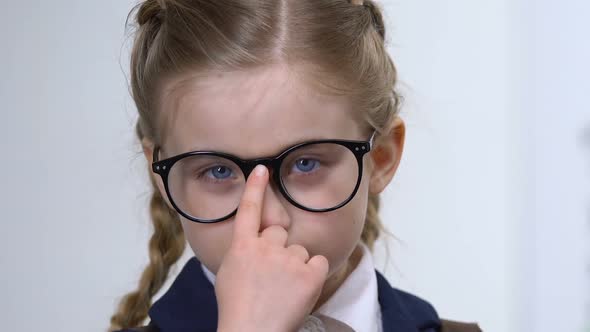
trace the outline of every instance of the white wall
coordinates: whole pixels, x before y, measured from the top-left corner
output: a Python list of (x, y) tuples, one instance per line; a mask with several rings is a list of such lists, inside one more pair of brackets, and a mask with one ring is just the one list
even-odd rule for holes
[(526, 190), (526, 217), (522, 237), (527, 243), (525, 250), (529, 275), (527, 280), (521, 280), (520, 284), (525, 290), (529, 314), (524, 317), (531, 331), (590, 331), (590, 212), (590, 80), (590, 42), (588, 36), (590, 29), (590, 2), (581, 0), (557, 1), (531, 1), (524, 1), (518, 10), (525, 19), (518, 27), (522, 44), (519, 62), (524, 74), (521, 78), (522, 122), (523, 140), (526, 144), (527, 185)]
[(389, 275), (393, 282), (430, 300), (443, 317), (461, 320), (477, 320), (486, 331), (509, 331), (516, 324), (515, 309), (518, 303), (512, 292), (516, 270), (516, 233), (518, 207), (510, 203), (520, 199), (522, 189), (510, 182), (515, 175), (512, 167), (521, 165), (523, 159), (515, 155), (514, 111), (511, 95), (511, 47), (508, 33), (511, 23), (509, 1), (391, 1), (386, 8), (390, 24), (390, 42), (407, 98), (407, 106), (402, 113), (408, 124), (406, 151), (397, 177), (389, 188), (383, 216), (402, 243), (392, 245), (392, 259), (396, 267)]
[[(582, 129), (590, 127), (589, 101), (590, 51), (586, 35), (590, 28), (587, 17), (590, 4), (583, 1), (459, 1), (393, 0), (384, 2), (388, 24), (388, 38), (407, 100), (402, 114), (407, 123), (406, 148), (398, 174), (384, 196), (383, 218), (399, 240), (390, 240), (390, 264), (385, 267), (383, 250), (378, 251), (379, 263), (393, 284), (422, 296), (433, 303), (443, 317), (478, 321), (486, 331), (588, 331), (589, 299), (587, 263), (590, 250), (587, 246), (590, 158), (583, 159)], [(135, 113), (119, 63), (126, 68), (124, 20), (133, 3), (117, 1), (84, 2), (61, 0), (57, 1), (6, 2), (0, 15), (0, 38), (2, 42), (0, 88), (2, 119), (0, 123), (1, 172), (0, 209), (3, 216), (0, 237), (0, 313), (5, 330), (34, 331), (44, 329), (69, 331), (105, 329), (118, 297), (132, 289), (147, 258), (148, 219), (145, 207), (148, 199), (145, 165), (132, 133)]]
[(409, 124), (407, 149), (396, 182), (388, 191), (388, 204), (383, 215), (402, 242), (393, 246), (395, 269), (388, 274), (395, 282), (431, 300), (445, 317), (478, 320), (486, 331), (589, 331), (590, 313), (588, 226), (589, 214), (589, 162), (584, 163), (583, 129), (590, 130), (590, 103), (587, 98), (590, 88), (590, 44), (587, 37), (590, 26), (587, 16), (590, 4), (582, 1), (390, 1), (386, 7), (389, 18), (392, 46), (409, 101), (404, 113)]

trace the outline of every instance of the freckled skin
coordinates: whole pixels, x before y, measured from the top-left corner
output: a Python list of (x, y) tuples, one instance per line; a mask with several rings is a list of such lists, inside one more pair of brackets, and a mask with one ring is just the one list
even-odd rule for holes
[[(266, 67), (242, 72), (216, 73), (198, 77), (177, 77), (164, 82), (160, 103), (160, 111), (167, 127), (161, 154), (161, 159), (192, 150), (211, 150), (227, 152), (243, 158), (254, 158), (274, 155), (287, 147), (302, 141), (313, 139), (341, 139), (368, 140), (366, 132), (360, 131), (363, 124), (359, 123), (349, 100), (345, 97), (322, 95), (310, 89), (285, 66), (273, 65)], [(271, 225), (279, 225), (288, 231), (287, 245), (298, 244), (306, 248), (311, 256), (320, 254), (328, 259), (330, 267), (328, 277), (316, 306), (321, 305), (340, 285), (353, 268), (356, 260), (350, 257), (359, 243), (367, 207), (370, 184), (375, 181), (382, 190), (393, 174), (382, 181), (372, 180), (373, 164), (368, 153), (364, 158), (364, 175), (357, 193), (347, 205), (334, 211), (323, 213), (315, 213), (302, 210), (290, 204), (273, 185), (268, 184), (264, 198), (260, 231)], [(181, 217), (182, 225), (188, 241), (196, 257), (212, 272), (216, 273), (231, 243), (233, 227), (233, 218), (219, 223), (209, 224), (196, 223)], [(163, 196), (167, 199), (161, 180), (156, 179)]]

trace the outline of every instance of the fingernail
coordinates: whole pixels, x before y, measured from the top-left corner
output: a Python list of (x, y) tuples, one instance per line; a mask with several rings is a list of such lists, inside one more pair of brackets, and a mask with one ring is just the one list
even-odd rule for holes
[(254, 170), (256, 176), (260, 176), (260, 177), (265, 175), (267, 170), (265, 166), (261, 165), (257, 165)]

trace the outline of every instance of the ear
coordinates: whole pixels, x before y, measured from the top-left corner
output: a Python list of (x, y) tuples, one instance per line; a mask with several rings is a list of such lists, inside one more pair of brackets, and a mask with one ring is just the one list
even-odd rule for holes
[(393, 121), (390, 131), (382, 136), (377, 138), (370, 153), (373, 166), (372, 171), (370, 176), (369, 191), (373, 195), (381, 193), (391, 181), (397, 169), (400, 162), (405, 140), (405, 125), (402, 119), (396, 116)]
[(143, 152), (150, 166), (153, 162), (153, 157), (154, 143), (150, 140), (144, 137), (141, 141)]

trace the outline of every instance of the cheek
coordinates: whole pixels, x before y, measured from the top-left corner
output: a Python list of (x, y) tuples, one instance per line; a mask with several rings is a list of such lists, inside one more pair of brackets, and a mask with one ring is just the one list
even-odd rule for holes
[(319, 254), (326, 256), (330, 264), (330, 273), (339, 270), (348, 259), (360, 241), (365, 220), (368, 197), (367, 186), (363, 184), (353, 199), (345, 206), (337, 210), (326, 213), (308, 215), (306, 219), (310, 222), (301, 223), (301, 228), (296, 237), (295, 242), (298, 242), (297, 239), (301, 239), (300, 243), (310, 249), (312, 255)]
[(231, 243), (232, 235), (232, 221), (230, 220), (212, 224), (202, 224), (194, 222), (182, 217), (182, 225), (186, 238), (196, 257), (201, 262), (212, 272), (216, 273)]
[[(345, 206), (337, 210), (326, 213), (311, 213), (302, 211), (294, 207), (290, 215), (292, 222), (289, 242), (300, 244), (307, 248), (312, 256), (318, 254), (324, 255), (330, 261), (330, 274), (340, 268), (347, 260), (360, 240), (365, 220), (368, 197), (368, 185), (365, 176), (354, 198)], [(230, 246), (233, 232), (233, 219), (218, 223), (210, 224), (200, 224), (181, 217), (182, 226), (187, 240), (195, 255), (211, 272), (216, 273), (226, 253)]]

